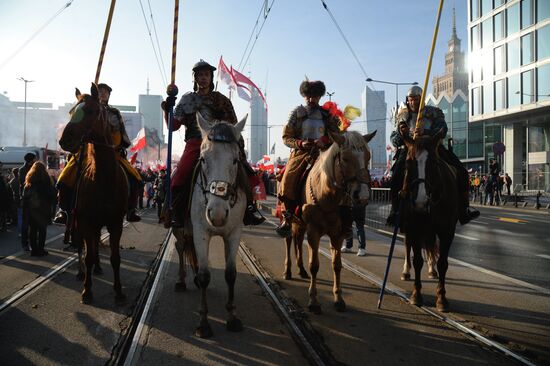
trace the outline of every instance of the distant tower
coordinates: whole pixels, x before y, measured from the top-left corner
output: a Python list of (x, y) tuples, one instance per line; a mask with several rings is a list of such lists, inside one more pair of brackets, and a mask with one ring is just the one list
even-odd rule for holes
[(436, 99), (442, 94), (452, 97), (456, 90), (460, 90), (466, 95), (468, 95), (468, 74), (465, 69), (465, 59), (464, 52), (461, 51), (461, 40), (457, 37), (456, 30), (456, 20), (455, 9), (453, 6), (453, 19), (452, 34), (450, 39), (448, 42), (448, 49), (445, 58), (445, 74), (441, 76), (434, 76), (432, 81), (433, 89), (433, 94)]
[(262, 159), (265, 154), (268, 154), (267, 137), (268, 130), (267, 125), (267, 112), (264, 101), (255, 88), (251, 88), (250, 115), (249, 122), (246, 124), (250, 126), (250, 137), (247, 146), (249, 155), (248, 158), (252, 163), (255, 163), (261, 159)]
[[(368, 143), (371, 150), (371, 164), (372, 168), (385, 168), (387, 163), (386, 156), (386, 147), (387, 143), (386, 138), (387, 108), (387, 104), (385, 101), (385, 92), (371, 89), (366, 85), (361, 97), (362, 103), (362, 116), (366, 122), (365, 127), (358, 129), (362, 134), (371, 133), (377, 131), (376, 136)], [(352, 121), (352, 127), (354, 124)]]

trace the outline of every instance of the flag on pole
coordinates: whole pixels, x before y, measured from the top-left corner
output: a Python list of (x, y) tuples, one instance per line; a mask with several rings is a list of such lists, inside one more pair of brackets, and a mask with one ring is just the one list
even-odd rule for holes
[(137, 157), (138, 152), (136, 152), (130, 157), (130, 161), (129, 161), (132, 165), (136, 163)]
[(265, 98), (263, 94), (259, 88), (258, 88), (254, 82), (253, 82), (247, 77), (236, 70), (232, 68), (231, 70), (232, 72), (233, 77), (237, 85), (243, 87), (244, 85), (248, 85), (251, 87), (255, 88), (266, 105), (267, 107), (267, 103)]
[(143, 149), (146, 145), (146, 138), (145, 129), (141, 128), (137, 135), (135, 139), (132, 140), (132, 145), (130, 149), (131, 152), (136, 152)]
[(219, 80), (226, 84), (231, 89), (237, 89), (237, 84), (231, 71), (226, 65), (223, 60), (223, 58), (221, 55), (218, 67), (218, 76)]

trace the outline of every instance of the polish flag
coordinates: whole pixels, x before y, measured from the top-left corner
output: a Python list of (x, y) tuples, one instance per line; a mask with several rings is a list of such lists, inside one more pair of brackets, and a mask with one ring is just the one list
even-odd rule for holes
[(237, 84), (231, 71), (226, 65), (223, 60), (223, 58), (221, 55), (218, 67), (218, 79), (224, 83), (229, 86), (230, 89), (237, 89)]
[(256, 84), (243, 74), (232, 68), (231, 71), (237, 86), (243, 87), (244, 85), (248, 85), (256, 89), (266, 105), (267, 107), (267, 103), (265, 98), (263, 94), (260, 89), (256, 86)]
[(146, 145), (146, 137), (145, 130), (143, 127), (138, 133), (135, 139), (132, 140), (132, 145), (130, 149), (131, 152), (136, 152), (143, 149)]

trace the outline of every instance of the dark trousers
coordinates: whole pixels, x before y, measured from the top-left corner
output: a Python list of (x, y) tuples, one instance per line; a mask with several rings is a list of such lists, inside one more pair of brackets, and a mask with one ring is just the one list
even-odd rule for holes
[(47, 226), (40, 224), (31, 218), (30, 217), (29, 224), (29, 240), (32, 252), (36, 253), (40, 253), (44, 251), (47, 230)]
[(23, 206), (22, 210), (21, 231), (21, 243), (23, 247), (27, 247), (29, 244), (29, 214), (29, 210), (27, 207)]
[[(366, 247), (365, 230), (364, 230), (366, 211), (366, 206), (362, 205), (357, 205), (352, 208), (352, 212), (353, 222), (355, 222), (357, 235), (358, 239), (358, 249), (365, 249)], [(346, 248), (352, 248), (353, 244), (353, 237), (346, 239)]]

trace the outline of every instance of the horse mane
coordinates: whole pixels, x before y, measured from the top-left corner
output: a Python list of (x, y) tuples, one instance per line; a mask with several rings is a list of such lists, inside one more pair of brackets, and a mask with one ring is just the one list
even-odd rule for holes
[(332, 187), (335, 178), (333, 174), (335, 170), (334, 168), (337, 154), (343, 149), (351, 149), (360, 151), (369, 150), (368, 145), (361, 134), (356, 131), (346, 131), (343, 135), (345, 140), (341, 146), (335, 143), (330, 146), (330, 148), (320, 153), (319, 160), (313, 167), (311, 171), (311, 174), (319, 177), (319, 183), (322, 188), (323, 186), (322, 193), (324, 194), (328, 193)]

